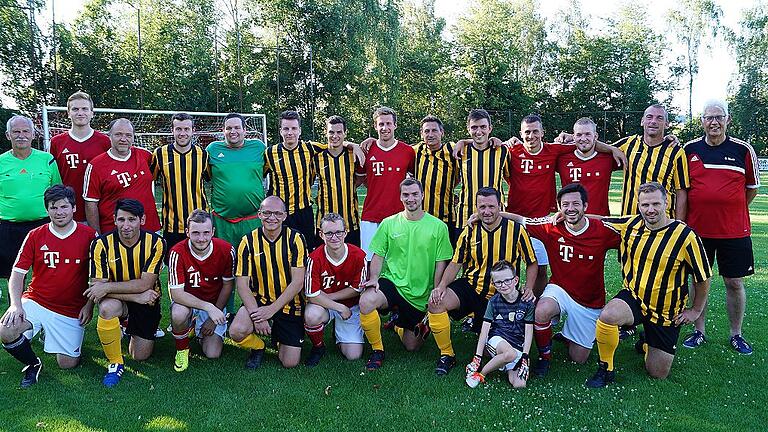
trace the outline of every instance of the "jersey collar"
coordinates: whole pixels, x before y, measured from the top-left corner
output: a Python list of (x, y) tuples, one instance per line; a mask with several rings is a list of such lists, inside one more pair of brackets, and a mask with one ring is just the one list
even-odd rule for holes
[(49, 221), (48, 227), (49, 231), (56, 237), (63, 240), (67, 238), (75, 232), (77, 228), (77, 222), (71, 221), (74, 222), (71, 229), (66, 232), (64, 235), (57, 233), (53, 227), (53, 223)]
[(107, 152), (108, 155), (113, 159), (122, 162), (128, 161), (130, 158), (132, 154), (132, 148), (130, 149), (128, 154), (125, 158), (121, 158), (118, 156), (112, 153), (112, 149), (110, 148)]
[(583, 157), (581, 153), (577, 150), (574, 150), (574, 155), (579, 159), (583, 161), (588, 161), (595, 158), (597, 156), (598, 152), (596, 150), (591, 156), (585, 157)]
[(208, 250), (203, 256), (199, 256), (194, 250), (191, 245), (191, 240), (188, 239), (187, 242), (188, 247), (192, 256), (200, 261), (204, 261), (212, 255), (214, 247), (214, 243), (212, 239)]
[(575, 236), (581, 235), (582, 234), (588, 230), (590, 222), (588, 217), (584, 216), (586, 223), (584, 227), (580, 230), (578, 231), (574, 231), (567, 225), (569, 224), (564, 223), (566, 230), (571, 234)]
[(336, 261), (328, 254), (327, 247), (324, 247), (324, 251), (326, 258), (332, 265), (337, 267), (344, 263), (348, 255), (348, 248), (346, 244), (346, 243), (342, 246), (344, 247), (344, 251), (342, 257), (337, 261)]
[(79, 138), (73, 135), (71, 128), (68, 132), (68, 134), (72, 140), (82, 143), (90, 139), (94, 134), (94, 129), (91, 129), (90, 133), (86, 136), (82, 138)]

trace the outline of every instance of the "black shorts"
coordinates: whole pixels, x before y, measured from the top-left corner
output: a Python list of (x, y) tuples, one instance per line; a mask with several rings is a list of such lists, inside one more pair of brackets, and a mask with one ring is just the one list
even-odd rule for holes
[(164, 261), (167, 266), (168, 260), (169, 253), (172, 247), (182, 241), (187, 240), (187, 235), (184, 233), (178, 233), (164, 232), (162, 236), (166, 243), (166, 253), (164, 257)]
[(739, 278), (752, 275), (754, 274), (754, 258), (751, 237), (727, 239), (713, 239), (702, 238), (702, 242), (706, 251), (707, 257), (711, 266), (714, 264), (716, 258), (720, 276), (728, 278)]
[(359, 227), (358, 229), (349, 231), (346, 236), (345, 239), (345, 243), (351, 244), (357, 246), (357, 247), (361, 247), (360, 233)]
[(155, 304), (151, 305), (141, 304), (128, 301), (124, 302), (128, 311), (128, 321), (126, 329), (126, 334), (139, 337), (143, 339), (151, 340), (155, 340), (155, 333), (161, 320), (161, 311), (160, 298)]
[(303, 345), (305, 331), (303, 318), (299, 316), (290, 315), (283, 312), (278, 312), (273, 316), (271, 324), (271, 334), (273, 341), (287, 346), (300, 347)]
[(455, 320), (460, 320), (469, 315), (474, 313), (473, 327), (473, 331), (478, 331), (482, 325), (484, 315), (487, 307), (488, 301), (484, 296), (479, 295), (473, 287), (469, 283), (467, 278), (458, 278), (448, 285), (448, 289), (452, 290), (458, 298), (460, 303), (458, 308), (448, 312), (449, 316)]
[(293, 213), (288, 215), (284, 221), (284, 225), (300, 232), (304, 237), (307, 243), (307, 249), (310, 251), (314, 250), (319, 244), (312, 207), (311, 206), (300, 209)]
[(414, 330), (417, 324), (421, 322), (426, 315), (426, 311), (420, 311), (406, 300), (399, 292), (394, 284), (390, 280), (383, 278), (379, 278), (379, 289), (385, 296), (387, 300), (388, 306), (384, 312), (397, 310), (398, 317), (394, 325), (409, 330)]
[(624, 301), (630, 308), (633, 315), (633, 325), (636, 326), (642, 324), (644, 328), (646, 341), (650, 347), (654, 347), (672, 355), (676, 354), (676, 345), (679, 337), (680, 327), (676, 326), (667, 326), (651, 323), (647, 316), (643, 315), (640, 301), (633, 296), (630, 291), (626, 289), (621, 289), (614, 298)]
[(0, 221), (0, 244), (3, 244), (0, 248), (0, 278), (9, 278), (14, 264), (22, 244), (28, 233), (34, 229), (49, 222), (49, 218), (38, 219), (40, 220), (22, 222)]

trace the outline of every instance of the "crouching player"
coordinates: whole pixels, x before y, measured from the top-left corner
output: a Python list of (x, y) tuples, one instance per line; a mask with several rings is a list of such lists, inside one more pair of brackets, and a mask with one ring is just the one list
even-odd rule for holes
[[(511, 263), (503, 259), (492, 266), (491, 273), (492, 282), (497, 292), (489, 301), (486, 309), (474, 358), (467, 368), (466, 383), (473, 388), (485, 380), (485, 376), (492, 371), (499, 369), (507, 372), (509, 382), (516, 388), (525, 388), (529, 373), (529, 351), (533, 340), (534, 308), (533, 302), (523, 301), (518, 286), (518, 278)], [(485, 349), (492, 358), (480, 369), (482, 357)]]
[(305, 363), (308, 367), (316, 366), (326, 351), (323, 340), (324, 328), (331, 320), (335, 321), (334, 327), (336, 342), (341, 352), (348, 360), (360, 359), (363, 350), (364, 336), (360, 321), (359, 299), (361, 283), (367, 279), (365, 252), (361, 249), (344, 241), (347, 234), (342, 216), (336, 213), (328, 213), (320, 220), (320, 235), (324, 243), (309, 255), (306, 273), (305, 294), (307, 301), (304, 318), (305, 328), (313, 347)]
[(174, 245), (169, 254), (169, 291), (172, 302), (171, 309), (171, 317), (177, 353), (174, 368), (178, 373), (187, 369), (189, 361), (189, 334), (192, 320), (194, 320), (195, 335), (200, 338), (204, 355), (208, 358), (219, 358), (223, 347), (223, 340), (227, 327), (225, 307), (233, 286), (234, 250), (229, 243), (221, 239), (213, 238), (214, 232), (211, 214), (203, 210), (196, 209), (187, 217), (186, 232), (188, 239)]
[[(51, 222), (29, 232), (22, 244), (9, 280), (10, 306), (0, 320), (0, 334), (5, 350), (24, 365), (21, 387), (26, 388), (37, 382), (42, 364), (30, 345), (30, 339), (42, 329), (45, 333), (44, 351), (56, 354), (59, 367), (66, 369), (73, 368), (79, 363), (85, 326), (91, 321), (94, 304), (82, 295), (88, 286), (88, 260), (90, 243), (96, 236), (95, 230), (73, 220), (75, 209), (75, 194), (72, 188), (61, 185), (53, 185), (44, 192), (44, 202)], [(24, 279), (31, 267), (34, 271), (28, 289), (24, 292)]]

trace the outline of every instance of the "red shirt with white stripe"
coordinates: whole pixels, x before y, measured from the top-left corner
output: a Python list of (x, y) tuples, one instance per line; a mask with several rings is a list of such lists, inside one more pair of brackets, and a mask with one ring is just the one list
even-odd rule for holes
[[(329, 294), (351, 287), (358, 292), (362, 292), (361, 284), (367, 277), (366, 254), (362, 249), (350, 244), (345, 244), (345, 253), (339, 261), (335, 261), (325, 252), (325, 245), (322, 245), (309, 254), (305, 279), (305, 296), (310, 298), (318, 295), (320, 291)], [(345, 306), (350, 307), (358, 304), (359, 296), (337, 301)]]
[(399, 185), (406, 177), (408, 173), (414, 174), (415, 152), (411, 146), (399, 140), (395, 145), (387, 149), (383, 148), (377, 143), (372, 146), (368, 152), (363, 169), (366, 177), (367, 193), (363, 206), (361, 218), (364, 221), (379, 223), (385, 218), (402, 211), (404, 207), (400, 199)]
[(33, 273), (28, 289), (21, 296), (27, 298), (54, 312), (73, 318), (78, 318), (81, 309), (86, 305), (87, 298), (82, 294), (88, 287), (89, 258), (90, 244), (97, 236), (96, 231), (86, 225), (75, 222), (69, 231), (62, 235), (53, 231), (51, 223), (35, 228), (27, 234), (13, 266), (13, 271), (26, 275), (32, 267)]
[(54, 156), (64, 185), (73, 187), (76, 197), (76, 206), (74, 218), (77, 221), (86, 221), (83, 197), (84, 177), (87, 164), (96, 157), (106, 152), (111, 146), (109, 137), (101, 132), (93, 130), (91, 134), (83, 139), (79, 139), (73, 136), (70, 131), (59, 134), (51, 139), (50, 153)]
[(205, 256), (199, 256), (192, 251), (189, 239), (178, 243), (171, 248), (169, 255), (169, 276), (168, 283), (169, 289), (182, 289), (201, 300), (215, 305), (223, 286), (223, 282), (233, 280), (234, 250), (230, 243), (218, 238), (213, 238), (211, 248)]
[(602, 308), (605, 304), (604, 263), (607, 250), (619, 248), (620, 236), (597, 220), (586, 218), (587, 225), (578, 232), (571, 231), (563, 222), (553, 226), (548, 219), (526, 221), (525, 227), (531, 236), (537, 238), (545, 245), (552, 274), (550, 282), (563, 288), (577, 303), (590, 308)]
[(577, 182), (581, 183), (587, 191), (588, 197), (588, 204), (587, 213), (592, 214), (610, 216), (609, 203), (609, 193), (612, 171), (620, 169), (611, 154), (594, 152), (591, 156), (585, 158), (578, 150), (560, 156), (557, 160), (557, 171), (560, 177), (562, 186)]
[(149, 167), (152, 155), (148, 150), (134, 146), (127, 157), (121, 158), (113, 154), (112, 149), (96, 157), (88, 165), (85, 172), (83, 197), (85, 201), (98, 202), (100, 229), (100, 233), (106, 233), (115, 229), (114, 218), (114, 210), (117, 200), (123, 198), (131, 198), (140, 201), (144, 207), (146, 218), (143, 229), (154, 232), (161, 229), (154, 196), (153, 174)]
[(688, 192), (688, 209), (686, 222), (701, 238), (743, 238), (751, 235), (751, 227), (748, 206), (746, 199), (746, 189), (755, 189), (760, 187), (759, 165), (755, 151), (747, 142), (731, 137), (726, 137), (725, 141), (717, 146), (709, 146), (704, 137), (685, 143), (684, 148), (688, 161), (691, 186)]
[(509, 186), (507, 211), (527, 217), (536, 218), (545, 216), (556, 210), (555, 203), (556, 191), (555, 178), (556, 164), (559, 156), (574, 151), (574, 145), (553, 144), (542, 143), (542, 147), (537, 153), (531, 153), (522, 145), (516, 145), (509, 147), (509, 154), (511, 174), (510, 178), (506, 179)]

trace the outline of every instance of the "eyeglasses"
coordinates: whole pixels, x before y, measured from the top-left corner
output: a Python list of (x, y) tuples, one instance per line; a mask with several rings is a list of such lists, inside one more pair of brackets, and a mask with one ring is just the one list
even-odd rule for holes
[(714, 121), (721, 122), (727, 117), (723, 115), (716, 115), (714, 116), (703, 116), (702, 119), (706, 122), (710, 122)]
[(269, 218), (274, 216), (274, 217), (279, 219), (280, 218), (286, 215), (286, 213), (282, 211), (259, 211), (260, 214), (265, 218)]
[(339, 238), (343, 238), (346, 233), (345, 229), (340, 231), (322, 232), (323, 235), (327, 238), (332, 238), (334, 237)]
[(508, 278), (510, 279), (498, 280), (494, 280), (493, 283), (494, 285), (498, 287), (498, 286), (513, 285), (515, 282), (515, 278)]

